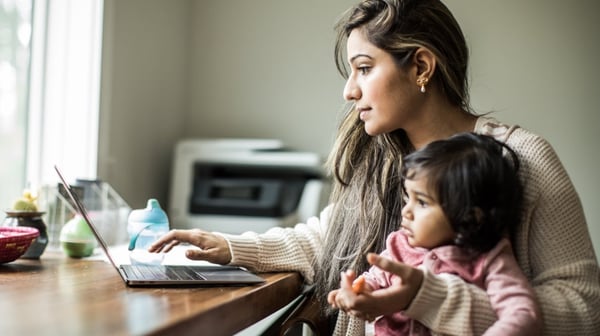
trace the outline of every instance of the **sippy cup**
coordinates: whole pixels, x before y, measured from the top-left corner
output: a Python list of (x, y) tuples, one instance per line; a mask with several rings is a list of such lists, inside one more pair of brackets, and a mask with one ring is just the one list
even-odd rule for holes
[(151, 244), (160, 237), (169, 231), (169, 223), (166, 214), (161, 208), (159, 202), (155, 199), (149, 199), (147, 202), (147, 207), (144, 209), (133, 210), (128, 217), (128, 228), (129, 242), (130, 260), (132, 264), (159, 265), (163, 262), (164, 253), (151, 253), (147, 251)]

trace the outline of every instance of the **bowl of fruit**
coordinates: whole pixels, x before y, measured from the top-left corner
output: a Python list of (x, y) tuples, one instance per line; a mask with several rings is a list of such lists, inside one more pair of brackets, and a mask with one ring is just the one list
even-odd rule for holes
[(11, 262), (24, 255), (33, 242), (36, 240), (39, 235), (39, 231), (35, 228), (29, 227), (0, 227), (0, 264)]

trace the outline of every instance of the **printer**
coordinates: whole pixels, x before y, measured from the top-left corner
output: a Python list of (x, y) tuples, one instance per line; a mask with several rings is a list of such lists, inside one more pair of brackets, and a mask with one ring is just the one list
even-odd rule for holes
[(169, 202), (167, 210), (170, 220), (171, 228), (183, 229), (198, 228), (209, 231), (237, 234), (248, 231), (263, 232), (273, 227), (289, 227), (319, 214), (328, 201), (330, 190), (330, 183), (323, 171), (323, 162), (317, 154), (286, 149), (281, 141), (272, 139), (191, 139), (180, 141), (175, 148), (171, 181)]

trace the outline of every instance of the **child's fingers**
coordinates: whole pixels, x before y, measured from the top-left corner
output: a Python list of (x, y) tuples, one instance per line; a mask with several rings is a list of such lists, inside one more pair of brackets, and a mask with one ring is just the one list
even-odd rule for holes
[(338, 290), (332, 290), (328, 295), (327, 300), (330, 305), (335, 308), (337, 308), (336, 300), (336, 296), (338, 292)]
[(352, 270), (348, 270), (344, 272), (341, 272), (340, 279), (340, 288), (350, 290), (352, 286), (352, 282), (354, 281), (356, 276), (354, 271)]

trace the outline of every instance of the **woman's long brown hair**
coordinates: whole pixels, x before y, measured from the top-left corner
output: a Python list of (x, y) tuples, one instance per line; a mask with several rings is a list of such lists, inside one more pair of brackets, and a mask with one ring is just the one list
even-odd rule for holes
[[(364, 129), (364, 125), (351, 104), (343, 116), (334, 145), (327, 162), (327, 167), (333, 178), (334, 184), (330, 199), (332, 210), (323, 246), (315, 261), (315, 274), (316, 294), (327, 312), (326, 299), (328, 292), (339, 287), (341, 272), (351, 268), (359, 274), (367, 270), (366, 253), (371, 252), (379, 253), (384, 249), (387, 235), (398, 228), (401, 221), (402, 198), (401, 193), (401, 165), (403, 156), (413, 151), (413, 146), (402, 129), (376, 136), (369, 136)], [(467, 74), (468, 52), (463, 34), (452, 14), (439, 0), (366, 0), (347, 11), (336, 27), (338, 35), (335, 50), (335, 58), (338, 69), (343, 76), (347, 78), (346, 63), (344, 52), (346, 40), (352, 30), (361, 28), (370, 42), (393, 55), (400, 68), (412, 61), (411, 54), (417, 47), (425, 47), (431, 50), (437, 58), (437, 71), (430, 80), (435, 82), (451, 103), (469, 111)]]

